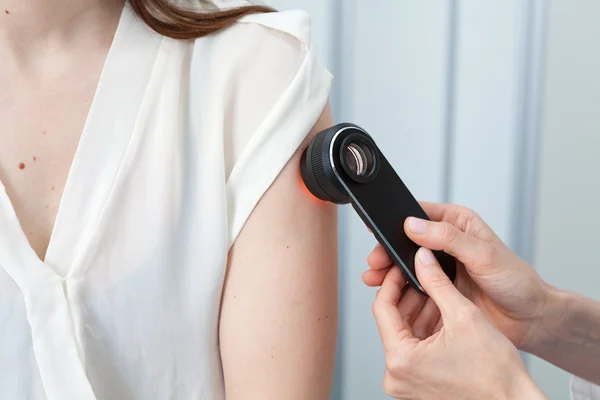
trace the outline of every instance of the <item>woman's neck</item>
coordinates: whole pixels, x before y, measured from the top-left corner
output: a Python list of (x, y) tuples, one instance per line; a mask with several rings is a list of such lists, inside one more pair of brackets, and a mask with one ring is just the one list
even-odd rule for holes
[(0, 0), (0, 59), (10, 61), (11, 59), (19, 64), (35, 64), (49, 54), (54, 54), (63, 50), (76, 51), (79, 47), (105, 45), (111, 41), (125, 0)]

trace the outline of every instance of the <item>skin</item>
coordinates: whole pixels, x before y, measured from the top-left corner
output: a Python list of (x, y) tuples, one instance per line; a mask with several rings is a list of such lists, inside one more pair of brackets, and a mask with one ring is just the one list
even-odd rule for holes
[[(222, 305), (220, 341), (228, 400), (245, 399), (328, 399), (331, 390), (335, 359), (335, 347), (337, 328), (337, 230), (336, 206), (314, 199), (299, 182), (299, 165), (302, 148), (308, 146), (307, 141), (290, 161), (278, 178), (256, 207), (231, 251), (229, 271)], [(331, 113), (328, 106), (307, 139), (332, 125)]]
[[(426, 221), (410, 218), (405, 223), (405, 232), (418, 245), (435, 250), (443, 250), (457, 258), (458, 274), (453, 286), (473, 305), (478, 308), (478, 318), (484, 318), (508, 339), (517, 348), (539, 356), (576, 375), (600, 385), (600, 303), (575, 294), (559, 290), (545, 283), (531, 266), (516, 256), (509, 249), (477, 214), (470, 210), (459, 206), (428, 203), (420, 203), (433, 221)], [(445, 330), (451, 309), (444, 316), (443, 307), (433, 295), (429, 298), (418, 295), (413, 289), (408, 289), (397, 307), (398, 312), (407, 322), (416, 339), (427, 340)], [(367, 259), (371, 269), (363, 274), (363, 281), (370, 286), (380, 286), (391, 269), (391, 261), (382, 248), (378, 245)], [(507, 368), (500, 361), (504, 350), (499, 346), (495, 356), (473, 369), (454, 376), (455, 381), (471, 382), (487, 371)], [(421, 378), (433, 387), (443, 385), (442, 381), (425, 371)], [(502, 389), (494, 386), (487, 395), (502, 393)], [(488, 328), (477, 329), (476, 334), (485, 337)], [(515, 361), (511, 368), (521, 371), (519, 362)], [(464, 354), (472, 350), (467, 347)]]
[[(231, 250), (222, 303), (220, 339), (227, 399), (327, 399), (332, 385), (337, 327), (337, 216), (335, 207), (316, 200), (300, 184), (299, 165), (301, 150), (315, 133), (334, 124), (328, 105), (307, 139), (257, 205)], [(0, 176), (31, 245), (41, 259), (45, 256), (65, 183), (112, 38), (116, 29), (123, 4), (123, 0), (57, 0), (50, 2), (39, 0), (0, 0), (0, 99), (0, 144)]]
[(398, 310), (409, 300), (402, 289), (406, 284), (398, 267), (393, 267), (386, 276), (373, 305), (373, 310), (382, 340), (385, 353), (386, 367), (383, 384), (386, 392), (394, 398), (407, 400), (426, 399), (546, 399), (529, 377), (514, 345), (491, 325), (476, 306), (462, 295), (443, 272), (430, 250), (421, 249), (416, 258), (416, 273), (423, 287), (439, 308), (444, 325), (440, 330), (422, 339), (414, 336), (410, 320)]
[[(123, 2), (110, 0), (53, 1), (31, 0), (0, 0), (0, 81), (2, 85), (0, 92), (0, 119), (2, 126), (0, 133), (0, 177), (30, 243), (40, 259), (44, 259), (68, 173), (84, 126), (106, 56), (116, 29)], [(18, 168), (21, 163), (25, 169)]]

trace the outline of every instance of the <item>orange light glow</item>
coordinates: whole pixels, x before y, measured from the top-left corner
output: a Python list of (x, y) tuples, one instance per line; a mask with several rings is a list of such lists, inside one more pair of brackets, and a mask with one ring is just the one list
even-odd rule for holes
[(326, 202), (318, 198), (314, 195), (312, 193), (307, 187), (304, 181), (300, 172), (299, 170), (298, 176), (300, 185), (300, 188), (301, 186), (303, 192), (306, 193), (307, 197), (311, 199), (311, 201), (321, 203), (326, 203)]

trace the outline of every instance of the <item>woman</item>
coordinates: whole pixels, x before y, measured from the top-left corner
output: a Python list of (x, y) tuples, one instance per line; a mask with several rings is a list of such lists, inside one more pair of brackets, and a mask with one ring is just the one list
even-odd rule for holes
[[(390, 267), (391, 261), (380, 246), (368, 257), (371, 269), (362, 276), (368, 286), (382, 285), (373, 307), (386, 355), (386, 369), (384, 385), (389, 396), (400, 399), (542, 399), (546, 398), (528, 374), (516, 348), (534, 354), (574, 374), (571, 387), (573, 400), (600, 400), (600, 372), (600, 302), (546, 285), (532, 267), (509, 250), (482, 219), (466, 208), (441, 204), (423, 203), (424, 209), (434, 221), (409, 218), (405, 225), (406, 234), (421, 247), (415, 259), (416, 271), (420, 281), (430, 297), (426, 298), (411, 289), (407, 290), (398, 267)], [(443, 272), (432, 252), (426, 249), (443, 250), (457, 258), (460, 266), (454, 286)]]
[(337, 300), (335, 208), (312, 200), (300, 186), (298, 167), (300, 150), (313, 134), (333, 124), (327, 101), (331, 77), (314, 56), (307, 15), (299, 12), (275, 13), (264, 7), (241, 4), (241, 8), (219, 10), (178, 8), (163, 0), (92, 0), (68, 1), (0, 0), (0, 178), (4, 189), (0, 193), (0, 399), (60, 400), (125, 399), (327, 399), (331, 384), (335, 349)]

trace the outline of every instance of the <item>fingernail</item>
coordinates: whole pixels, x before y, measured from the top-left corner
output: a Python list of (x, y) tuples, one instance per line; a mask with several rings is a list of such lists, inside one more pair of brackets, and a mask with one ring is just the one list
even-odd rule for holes
[(421, 248), (419, 251), (419, 258), (422, 264), (425, 265), (430, 265), (428, 266), (434, 265), (438, 262), (437, 261), (433, 253), (429, 249)]
[(426, 221), (418, 218), (410, 217), (409, 220), (409, 228), (413, 233), (420, 234), (425, 234), (427, 229), (427, 225)]

